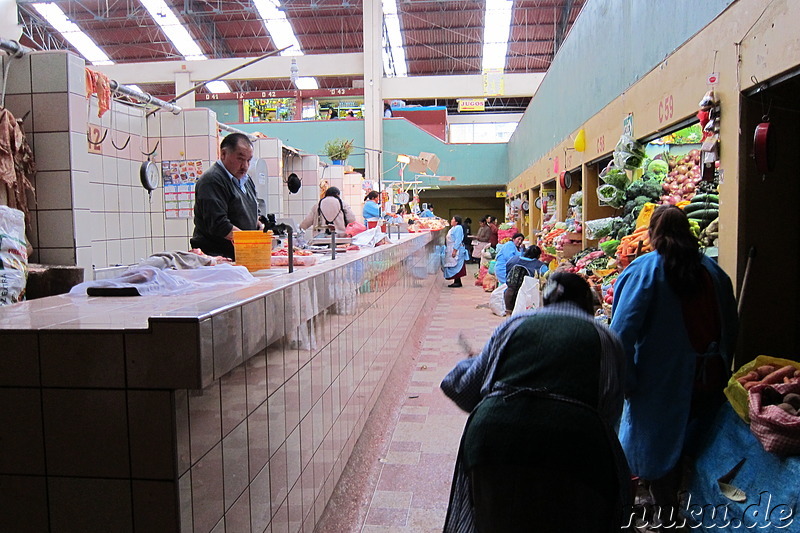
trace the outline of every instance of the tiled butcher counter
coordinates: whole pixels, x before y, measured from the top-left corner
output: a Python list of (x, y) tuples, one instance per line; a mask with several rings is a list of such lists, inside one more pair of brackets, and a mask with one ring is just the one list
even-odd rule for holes
[(263, 532), (312, 531), (326, 504), (401, 347), (426, 299), (442, 286), (434, 246), (443, 242), (443, 233), (401, 235), (399, 243), (347, 254), (287, 274), (267, 277), (252, 286), (180, 296), (102, 297), (53, 296), (0, 309), (0, 532)]

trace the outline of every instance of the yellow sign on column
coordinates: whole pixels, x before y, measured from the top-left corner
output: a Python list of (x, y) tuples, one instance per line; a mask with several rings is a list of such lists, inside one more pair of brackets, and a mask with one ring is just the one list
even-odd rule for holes
[(507, 192), (505, 191), (496, 191), (496, 198), (506, 198), (507, 196)]

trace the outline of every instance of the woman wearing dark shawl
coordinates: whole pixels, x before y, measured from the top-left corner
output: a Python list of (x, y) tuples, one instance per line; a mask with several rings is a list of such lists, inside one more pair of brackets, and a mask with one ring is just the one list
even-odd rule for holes
[(623, 513), (629, 502), (630, 475), (614, 431), (622, 409), (623, 350), (616, 335), (593, 319), (592, 291), (584, 280), (573, 273), (555, 272), (544, 289), (544, 307), (514, 316), (498, 327), (479, 355), (459, 362), (441, 384), (443, 391), (463, 410), (471, 412), (461, 440), (444, 532), (481, 531), (555, 533), (618, 532), (623, 523)]

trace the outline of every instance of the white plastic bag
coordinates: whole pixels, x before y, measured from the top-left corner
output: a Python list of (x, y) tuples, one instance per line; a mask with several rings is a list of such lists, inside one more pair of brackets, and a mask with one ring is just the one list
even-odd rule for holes
[(73, 296), (86, 295), (89, 288), (110, 289), (134, 289), (140, 295), (170, 295), (183, 294), (228, 286), (232, 289), (257, 282), (257, 280), (245, 267), (225, 264), (214, 266), (207, 266), (185, 270), (160, 269), (150, 266), (134, 266), (122, 273), (119, 277), (105, 280), (88, 281), (74, 286), (68, 293)]
[(351, 243), (360, 247), (373, 247), (382, 240), (388, 236), (381, 231), (380, 227), (375, 227), (359, 233), (352, 237)]
[(22, 211), (5, 206), (0, 206), (0, 306), (12, 304), (24, 300), (24, 296), (28, 271), (28, 260), (25, 234), (24, 215)]
[(491, 293), (489, 301), (489, 308), (495, 315), (500, 316), (504, 316), (506, 311), (505, 306), (504, 295), (507, 285), (504, 283), (499, 286)]
[(516, 315), (522, 312), (532, 309), (541, 307), (541, 293), (538, 279), (530, 276), (525, 276), (523, 282), (518, 291), (516, 300), (512, 315)]

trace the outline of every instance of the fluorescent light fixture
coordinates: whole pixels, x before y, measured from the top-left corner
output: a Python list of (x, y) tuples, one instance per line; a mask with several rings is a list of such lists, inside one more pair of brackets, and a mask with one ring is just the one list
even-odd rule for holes
[(229, 87), (226, 82), (220, 80), (216, 80), (206, 84), (205, 87), (212, 93), (220, 94), (221, 93), (227, 93), (231, 92)]
[(320, 89), (317, 80), (313, 77), (298, 77), (295, 81), (296, 87), (301, 90), (313, 90)]
[(279, 10), (279, 0), (252, 0), (271, 37), (277, 49), (279, 49), (289, 46), (290, 48), (284, 51), (279, 55), (303, 55), (299, 42), (284, 11)]
[[(139, 0), (172, 43), (187, 61), (207, 59), (200, 47), (169, 6), (162, 0)], [(213, 93), (227, 93), (231, 92), (226, 82), (217, 80), (206, 84), (206, 88)]]
[(206, 58), (199, 46), (191, 36), (186, 28), (179, 20), (170, 7), (162, 0), (140, 0), (141, 4), (145, 7), (155, 21), (161, 28), (173, 44), (184, 57), (186, 60), (198, 60)]
[(486, 0), (486, 6), (484, 28), (482, 71), (505, 68), (510, 30), (513, 0)]
[[(252, 0), (261, 18), (277, 49), (288, 48), (280, 53), (281, 56), (299, 56), (304, 55), (296, 35), (284, 11), (280, 9), (280, 2), (276, 0)], [(314, 77), (296, 77), (296, 69), (292, 75), (292, 80), (297, 88), (301, 90), (311, 90), (320, 88)]]
[(87, 35), (73, 22), (69, 19), (59, 6), (53, 3), (32, 3), (33, 7), (68, 41), (74, 46), (83, 57), (94, 65), (110, 65), (115, 63), (96, 45), (96, 43)]
[(398, 14), (396, 0), (382, 0), (382, 6), (389, 47), (389, 55), (383, 48), (383, 55), (384, 69), (386, 74), (398, 77), (407, 77), (407, 67)]

